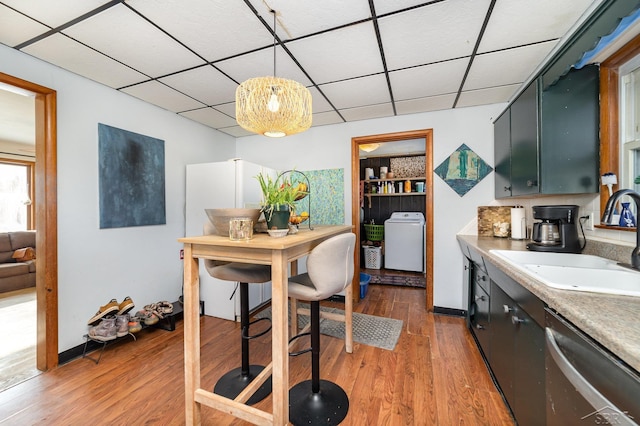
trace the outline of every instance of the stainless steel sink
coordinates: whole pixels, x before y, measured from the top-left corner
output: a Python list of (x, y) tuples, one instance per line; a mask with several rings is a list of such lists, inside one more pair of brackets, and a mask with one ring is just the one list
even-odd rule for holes
[(566, 290), (572, 290), (625, 295), (640, 297), (640, 273), (620, 266), (615, 261), (597, 256), (577, 254), (498, 250), (490, 250), (491, 253), (501, 258), (526, 274), (540, 281), (549, 287)]

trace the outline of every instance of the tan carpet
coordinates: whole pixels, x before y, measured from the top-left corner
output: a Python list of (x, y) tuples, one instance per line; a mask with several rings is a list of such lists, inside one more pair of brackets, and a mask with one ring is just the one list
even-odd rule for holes
[(0, 340), (2, 344), (0, 348), (0, 392), (40, 373), (36, 368), (36, 297), (35, 288), (0, 294), (0, 298)]

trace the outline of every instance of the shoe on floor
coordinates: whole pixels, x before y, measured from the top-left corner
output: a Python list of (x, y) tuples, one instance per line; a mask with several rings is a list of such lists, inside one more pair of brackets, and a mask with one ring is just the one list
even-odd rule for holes
[(127, 314), (123, 315), (116, 315), (116, 333), (117, 337), (121, 337), (126, 336), (129, 332), (129, 316), (130, 315)]
[(101, 319), (107, 315), (115, 311), (119, 311), (119, 304), (116, 299), (110, 299), (112, 300), (105, 305), (100, 307), (96, 314), (88, 321), (88, 325), (93, 325)]
[(119, 305), (118, 315), (122, 315), (128, 313), (135, 305), (132, 299), (128, 296), (124, 298), (124, 299)]
[(91, 339), (101, 341), (108, 341), (116, 339), (117, 337), (116, 317), (112, 315), (102, 318), (102, 321), (96, 326), (91, 327), (88, 333), (88, 335)]

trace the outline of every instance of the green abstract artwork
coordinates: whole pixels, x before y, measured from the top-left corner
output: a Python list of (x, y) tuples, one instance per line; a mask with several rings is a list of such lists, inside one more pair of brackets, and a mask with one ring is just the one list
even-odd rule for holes
[(488, 164), (466, 145), (463, 144), (458, 148), (434, 170), (436, 174), (442, 178), (459, 196), (463, 196), (474, 187), (494, 169)]
[[(300, 213), (306, 210), (309, 214), (311, 219), (312, 225), (341, 225), (345, 223), (344, 188), (344, 169), (326, 169), (324, 170), (313, 170), (300, 172), (306, 176), (309, 181), (309, 195), (296, 203), (296, 212)], [(292, 180), (298, 180), (304, 182), (296, 172), (292, 172)], [(303, 227), (308, 224), (304, 223), (299, 226)]]

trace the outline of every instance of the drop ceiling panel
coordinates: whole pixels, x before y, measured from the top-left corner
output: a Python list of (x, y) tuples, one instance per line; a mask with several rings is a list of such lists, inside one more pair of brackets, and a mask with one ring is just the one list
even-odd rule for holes
[(449, 0), (425, 7), (379, 19), (380, 32), (388, 69), (393, 70), (406, 67), (432, 63), (443, 60), (471, 55), (489, 5), (489, 0)]
[(386, 79), (383, 74), (353, 79), (335, 83), (330, 83), (319, 87), (337, 109), (352, 108), (358, 106), (372, 105), (391, 101)]
[(326, 112), (314, 113), (312, 118), (313, 122), (313, 126), (319, 126), (324, 125), (344, 123), (344, 120), (334, 111), (328, 111)]
[(483, 105), (495, 103), (506, 103), (517, 90), (520, 86), (520, 84), (512, 84), (514, 85), (509, 85), (483, 89), (467, 91), (463, 91), (460, 96), (456, 105), (456, 107), (466, 107)]
[(522, 0), (520, 1), (497, 1), (493, 11), (489, 23), (479, 47), (479, 53), (523, 45), (541, 41), (561, 38), (570, 28), (590, 5), (593, 0), (576, 0), (568, 1), (546, 0)]
[(479, 55), (475, 59), (464, 85), (463, 90), (472, 90), (481, 88), (520, 83), (524, 82), (530, 75), (535, 68), (549, 52), (555, 43), (555, 41), (528, 46)]
[(389, 74), (395, 100), (397, 101), (443, 94), (456, 92), (460, 87), (469, 59), (459, 59), (450, 61), (392, 72)]
[[(270, 76), (274, 75), (274, 52), (273, 47), (272, 47), (215, 63), (215, 66), (227, 74), (239, 83), (251, 78), (263, 76)], [(276, 76), (294, 80), (306, 86), (312, 84), (309, 80), (291, 58), (281, 47), (276, 47)]]
[(122, 91), (145, 101), (171, 111), (176, 112), (180, 112), (204, 107), (205, 105), (156, 81), (151, 81), (123, 89)]
[(269, 13), (269, 9), (277, 10), (277, 32), (281, 39), (285, 40), (302, 36), (333, 28), (353, 22), (371, 18), (371, 14), (367, 0), (324, 0), (320, 2), (314, 2), (295, 0), (272, 0), (267, 2), (260, 0), (251, 0), (252, 4), (269, 24), (273, 26), (273, 16)]
[(426, 3), (426, 0), (396, 0), (392, 1), (386, 0), (374, 0), (373, 2), (375, 7), (376, 15), (382, 15), (391, 12), (415, 6)]
[(207, 65), (198, 68), (172, 75), (159, 79), (159, 81), (208, 105), (214, 105), (231, 102), (235, 101), (235, 92), (237, 84), (211, 66)]
[(135, 69), (152, 77), (157, 77), (198, 65), (204, 63), (196, 55), (183, 48), (176, 42), (133, 12), (120, 4), (64, 30), (64, 33), (78, 40), (95, 48), (101, 52), (129, 65)]
[(316, 87), (310, 87), (309, 89), (312, 96), (312, 113), (323, 112), (333, 110), (333, 108)]
[(255, 134), (247, 131), (241, 127), (239, 126), (235, 126), (231, 127), (226, 127), (218, 129), (219, 130), (234, 137), (242, 137), (246, 136), (255, 135)]
[(235, 119), (235, 99), (234, 102), (226, 103), (228, 104), (217, 105), (216, 104), (215, 109)]
[(53, 1), (39, 0), (2, 0), (3, 3), (17, 10), (50, 27), (54, 28), (66, 23), (109, 2), (104, 0), (57, 0)]
[(182, 0), (137, 0), (129, 4), (137, 10), (209, 61), (218, 60), (271, 44), (273, 40), (271, 33), (261, 24), (249, 7), (241, 1), (227, 1), (189, 0), (187, 4)]
[(237, 124), (234, 119), (211, 108), (204, 108), (181, 113), (179, 114), (198, 122), (214, 128), (229, 127), (233, 126)]
[(372, 105), (361, 107), (345, 109), (341, 109), (340, 112), (346, 121), (353, 121), (386, 117), (394, 116), (393, 106), (390, 102), (385, 104)]
[(320, 84), (355, 77), (383, 72), (383, 68), (372, 22), (360, 24), (292, 42), (287, 44), (287, 46), (316, 83)]
[(147, 80), (149, 79), (142, 74), (61, 34), (55, 34), (26, 47), (22, 51), (43, 60), (113, 88), (118, 88)]
[(425, 112), (449, 109), (453, 107), (456, 96), (455, 94), (446, 94), (448, 95), (435, 96), (409, 100), (396, 102), (396, 110), (399, 115)]
[(49, 30), (49, 28), (21, 14), (16, 12), (5, 6), (0, 5), (0, 43), (12, 47), (17, 45)]

